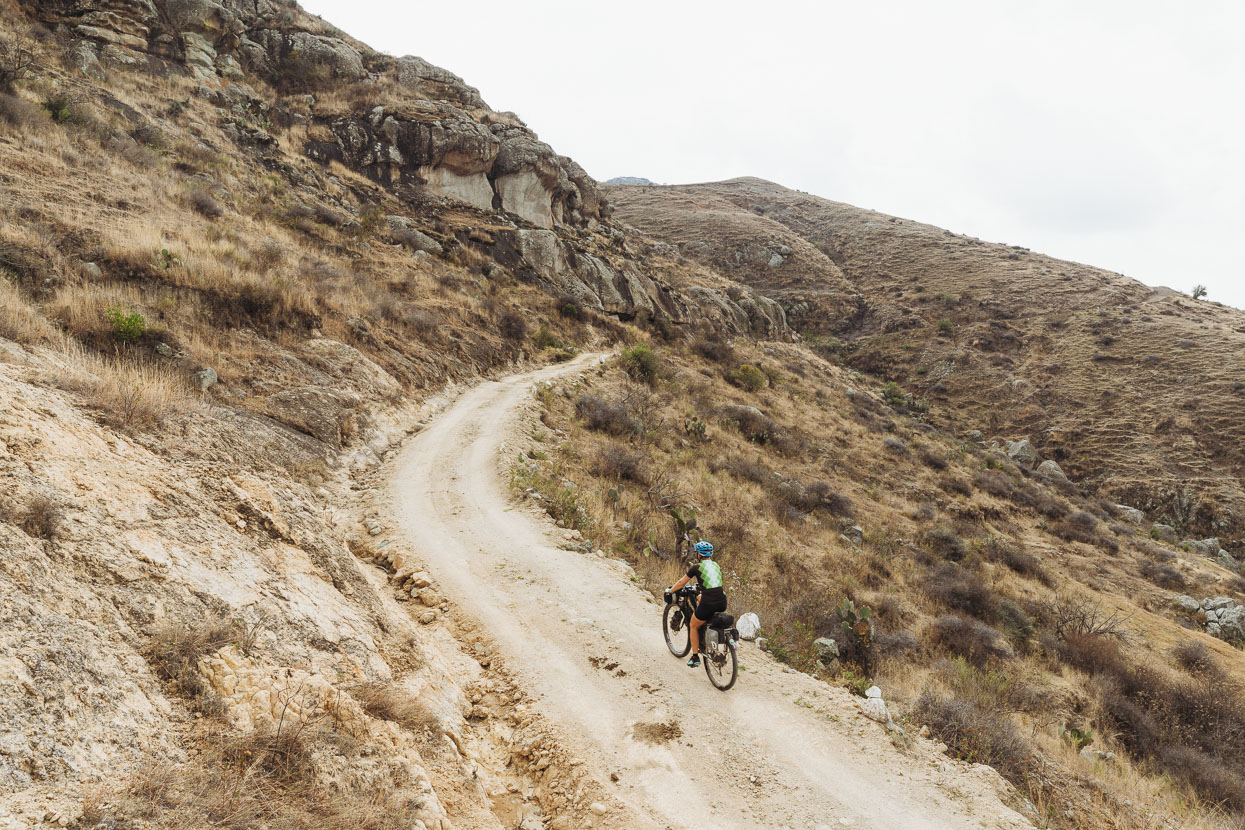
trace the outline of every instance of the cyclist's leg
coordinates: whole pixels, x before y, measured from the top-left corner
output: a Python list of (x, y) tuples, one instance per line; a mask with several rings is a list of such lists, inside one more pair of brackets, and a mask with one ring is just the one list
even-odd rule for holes
[(700, 611), (699, 606), (696, 611), (692, 614), (690, 621), (689, 630), (690, 641), (692, 645), (693, 653), (691, 659), (689, 659), (688, 664), (694, 667), (699, 665), (699, 655), (701, 651), (700, 629), (707, 621), (700, 618)]

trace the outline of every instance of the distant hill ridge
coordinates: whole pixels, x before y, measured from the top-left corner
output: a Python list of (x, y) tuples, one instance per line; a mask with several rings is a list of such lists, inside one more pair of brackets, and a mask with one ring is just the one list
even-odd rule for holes
[(781, 301), (792, 325), (814, 340), (837, 337), (850, 364), (895, 382), (932, 403), (931, 417), (963, 433), (976, 428), (998, 438), (1027, 438), (1078, 480), (1189, 532), (1226, 534), (1239, 543), (1245, 516), (1245, 420), (1238, 405), (1245, 382), (1245, 312), (1144, 284), (1108, 271), (1033, 253), (1023, 247), (989, 243), (928, 225), (805, 194), (757, 178), (740, 178), (724, 182), (649, 188), (607, 187), (619, 217), (683, 253)]

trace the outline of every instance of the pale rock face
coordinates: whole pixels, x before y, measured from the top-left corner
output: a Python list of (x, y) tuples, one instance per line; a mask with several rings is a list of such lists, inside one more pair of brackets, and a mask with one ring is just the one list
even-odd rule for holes
[(420, 168), (420, 174), (427, 182), (426, 186), (428, 190), (438, 195), (455, 199), (482, 210), (491, 210), (494, 194), (485, 173), (461, 174), (442, 166), (426, 166)]
[(275, 419), (320, 440), (333, 447), (342, 447), (344, 437), (354, 432), (357, 427), (355, 411), (361, 402), (357, 393), (346, 393), (330, 387), (305, 386), (278, 392), (268, 396), (264, 405), (265, 411)]
[(513, 213), (539, 227), (552, 229), (554, 222), (552, 203), (552, 195), (537, 174), (531, 170), (522, 170), (516, 173), (498, 177), (495, 181), (496, 190), (501, 199), (503, 209)]

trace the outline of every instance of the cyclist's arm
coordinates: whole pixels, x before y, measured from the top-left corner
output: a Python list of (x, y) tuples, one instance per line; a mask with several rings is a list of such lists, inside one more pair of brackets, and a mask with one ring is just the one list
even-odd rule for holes
[(671, 591), (676, 591), (682, 588), (690, 581), (689, 577), (685, 575), (677, 582), (671, 587)]

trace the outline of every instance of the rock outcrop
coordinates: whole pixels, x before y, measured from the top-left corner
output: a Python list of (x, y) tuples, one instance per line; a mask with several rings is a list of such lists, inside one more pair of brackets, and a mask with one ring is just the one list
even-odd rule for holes
[(1204, 600), (1200, 605), (1206, 616), (1206, 630), (1208, 634), (1230, 642), (1245, 642), (1245, 606), (1230, 598), (1219, 597)]
[[(306, 156), (323, 164), (340, 163), (391, 190), (423, 217), (442, 208), (471, 207), (496, 230), (488, 242), (469, 241), (477, 250), (535, 279), (553, 293), (570, 295), (595, 311), (629, 320), (638, 317), (698, 322), (729, 331), (770, 338), (791, 337), (783, 306), (752, 289), (685, 281), (675, 289), (662, 270), (676, 268), (677, 251), (669, 245), (658, 266), (643, 264), (634, 250), (635, 231), (610, 224), (612, 208), (598, 183), (575, 161), (557, 153), (512, 112), (495, 112), (465, 80), (414, 55), (395, 59), (378, 53), (299, 10), (261, 0), (133, 0), (105, 5), (98, 0), (72, 0), (65, 4), (31, 0), (37, 16), (74, 38), (69, 50), (73, 63), (86, 77), (101, 77), (108, 62), (157, 65), (164, 71), (184, 71), (201, 82), (196, 94), (222, 108), (225, 134), (242, 149), (273, 159), (279, 154), (274, 125), (303, 127), (294, 141)], [(434, 257), (448, 256), (454, 247), (433, 237), (426, 222), (391, 213), (384, 217), (391, 241)], [(793, 254), (789, 245), (776, 242), (746, 249), (748, 260), (778, 268)], [(289, 415), (296, 401), (274, 401), (273, 412), (303, 430), (313, 429), (302, 415)], [(314, 433), (332, 442), (329, 421), (318, 417)]]

